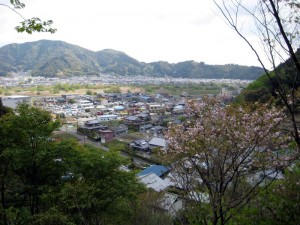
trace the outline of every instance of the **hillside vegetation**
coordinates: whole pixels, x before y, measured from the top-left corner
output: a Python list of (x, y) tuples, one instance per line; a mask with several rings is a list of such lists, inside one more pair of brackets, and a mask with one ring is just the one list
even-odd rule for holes
[(158, 77), (168, 76), (173, 77), (195, 78), (218, 79), (240, 79), (253, 80), (260, 76), (263, 72), (262, 68), (237, 65), (233, 64), (221, 65), (208, 65), (202, 62), (188, 61), (173, 64), (163, 61), (148, 63), (141, 62), (119, 51), (108, 49), (96, 52), (91, 51), (78, 46), (59, 41), (40, 40), (39, 41), (21, 44), (11, 44), (0, 48), (0, 76), (5, 76), (12, 73), (25, 72), (30, 72), (34, 76), (56, 77), (69, 76), (96, 75), (101, 73), (106, 74), (113, 74), (130, 76), (143, 75)]
[[(279, 65), (276, 69), (278, 75), (275, 77), (274, 71), (270, 73), (271, 79), (265, 74), (264, 74), (257, 78), (254, 82), (250, 83), (246, 89), (245, 88), (237, 99), (241, 102), (252, 102), (259, 101), (264, 102), (268, 101), (272, 97), (276, 97), (277, 95), (275, 90), (281, 85), (283, 87), (288, 90), (288, 89), (292, 90), (293, 89), (297, 90), (300, 85), (300, 78), (290, 58), (283, 63)], [(297, 57), (300, 58), (300, 49), (298, 49), (296, 53)]]

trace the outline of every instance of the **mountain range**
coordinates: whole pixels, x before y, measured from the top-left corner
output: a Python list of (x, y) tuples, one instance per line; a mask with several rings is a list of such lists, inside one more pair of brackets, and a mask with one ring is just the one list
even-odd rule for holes
[(31, 76), (57, 77), (72, 76), (95, 75), (101, 74), (123, 75), (130, 76), (141, 75), (157, 77), (163, 77), (165, 76), (174, 77), (212, 79), (239, 79), (254, 80), (265, 72), (260, 67), (248, 66), (244, 66), (232, 64), (220, 65), (208, 65), (203, 62), (187, 61), (176, 63), (170, 63), (163, 61), (149, 63), (141, 62), (129, 56), (122, 52), (110, 49), (101, 50), (96, 52), (74, 45), (62, 41), (40, 40), (41, 41), (31, 42), (20, 44), (12, 44), (6, 45), (0, 48), (0, 76), (6, 76), (12, 73), (25, 72), (31, 72)]

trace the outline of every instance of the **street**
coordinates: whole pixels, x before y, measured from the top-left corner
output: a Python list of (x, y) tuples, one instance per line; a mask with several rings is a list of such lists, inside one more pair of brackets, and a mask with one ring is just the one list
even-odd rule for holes
[[(60, 129), (62, 131), (70, 134), (77, 138), (82, 144), (88, 144), (101, 149), (108, 152), (109, 148), (101, 144), (101, 142), (98, 142), (91, 140), (85, 136), (77, 132), (76, 127), (72, 125), (68, 124), (64, 124)], [(133, 163), (137, 166), (141, 166), (150, 165), (152, 164), (147, 161), (133, 156)], [(124, 152), (120, 152), (120, 154), (123, 158), (124, 157), (128, 158), (129, 156), (128, 154)]]

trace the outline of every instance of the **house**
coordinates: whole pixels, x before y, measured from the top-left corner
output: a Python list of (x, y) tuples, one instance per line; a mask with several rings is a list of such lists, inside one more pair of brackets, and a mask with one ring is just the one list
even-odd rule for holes
[(63, 98), (55, 97), (51, 96), (47, 96), (43, 98), (43, 103), (47, 105), (58, 105), (58, 103), (66, 103), (66, 100)]
[(66, 111), (70, 114), (77, 117), (77, 118), (80, 123), (84, 123), (88, 121), (93, 120), (95, 119), (95, 115), (94, 117), (91, 113), (84, 112), (79, 109), (69, 109), (71, 110)]
[(131, 106), (131, 104), (129, 104), (129, 107), (127, 109), (128, 114), (130, 115), (134, 115), (140, 113), (140, 111), (139, 107), (135, 106)]
[(82, 125), (80, 128), (82, 128), (86, 130), (104, 130), (108, 129), (108, 127), (104, 125), (103, 125), (97, 120), (89, 120), (85, 122), (83, 127)]
[(114, 137), (120, 136), (128, 134), (128, 127), (126, 125), (122, 124), (116, 127), (110, 127), (110, 128), (114, 133)]
[(101, 116), (97, 116), (97, 120), (100, 122), (105, 121), (117, 120), (118, 118), (118, 116), (116, 115), (99, 115)]
[(66, 100), (75, 99), (77, 99), (79, 96), (79, 94), (63, 94), (65, 95), (60, 96)]
[(138, 177), (139, 181), (144, 184), (145, 184), (147, 188), (153, 189), (154, 191), (159, 192), (164, 190), (170, 186), (169, 181), (168, 179), (163, 179), (158, 176), (154, 173), (149, 173)]
[(142, 121), (139, 117), (135, 116), (129, 116), (124, 118), (124, 123), (128, 125), (132, 125), (141, 123)]
[(142, 96), (139, 96), (139, 100), (143, 102), (150, 103), (156, 102), (155, 101), (155, 99), (153, 97), (144, 95), (140, 95)]
[(172, 168), (172, 170), (166, 177), (166, 178), (169, 182), (169, 185), (181, 190), (188, 190), (192, 187), (190, 186), (196, 185), (203, 182), (202, 181), (202, 180), (197, 173), (197, 172), (192, 171), (190, 172), (181, 172), (182, 168)]
[(140, 151), (149, 152), (151, 150), (147, 141), (143, 139), (140, 139), (136, 140), (130, 143), (129, 145), (132, 149)]
[(85, 99), (82, 99), (78, 100), (77, 104), (79, 109), (80, 108), (81, 108), (85, 110), (89, 109), (93, 109), (94, 107), (94, 106), (93, 102), (90, 101)]
[(165, 110), (164, 109), (161, 104), (157, 104), (155, 103), (151, 104), (151, 102), (148, 107), (150, 114), (154, 114), (161, 113)]
[(171, 170), (168, 174), (167, 177), (170, 181), (172, 185), (173, 186), (179, 189), (184, 190), (188, 190), (195, 185), (197, 186), (198, 185), (203, 183), (201, 177), (196, 169), (195, 170), (194, 164), (195, 164), (200, 167), (206, 168), (206, 164), (196, 159), (198, 158), (192, 158), (186, 157), (184, 158), (179, 160), (170, 165)]
[(101, 143), (106, 143), (107, 141), (111, 141), (114, 137), (114, 132), (112, 130), (108, 129), (106, 130), (102, 130), (98, 131), (99, 133), (99, 135), (101, 139)]
[(149, 130), (154, 126), (151, 124), (146, 124), (139, 127), (139, 132), (147, 132), (148, 134)]
[(149, 133), (154, 134), (156, 135), (161, 134), (164, 132), (165, 128), (161, 126), (157, 125), (159, 126), (156, 126), (152, 127), (149, 131)]
[(101, 126), (100, 122), (97, 120), (90, 120), (88, 121), (87, 121), (83, 124), (87, 127), (97, 127)]
[(96, 120), (89, 120), (84, 123), (84, 126), (81, 126), (77, 128), (77, 132), (78, 132), (87, 136), (92, 139), (97, 141), (101, 139), (101, 137), (99, 131), (109, 130), (108, 129), (108, 127), (101, 124)]
[(175, 106), (172, 112), (172, 115), (177, 116), (181, 115), (185, 115), (187, 110), (187, 109), (183, 107), (181, 109), (178, 105), (176, 109)]
[(184, 207), (184, 201), (180, 196), (173, 193), (165, 193), (165, 195), (161, 198), (159, 206), (160, 208), (172, 216), (175, 217), (177, 212), (183, 209)]
[(140, 177), (141, 176), (148, 174), (153, 173), (160, 177), (164, 176), (167, 172), (169, 172), (170, 169), (167, 167), (160, 165), (151, 165), (151, 166), (145, 169), (136, 175)]
[(153, 148), (158, 147), (163, 150), (166, 150), (167, 148), (167, 143), (165, 139), (164, 138), (154, 137), (149, 141), (150, 148)]
[(149, 121), (150, 119), (150, 115), (146, 113), (137, 113), (139, 114), (134, 115), (140, 119), (140, 120), (146, 122), (144, 121)]

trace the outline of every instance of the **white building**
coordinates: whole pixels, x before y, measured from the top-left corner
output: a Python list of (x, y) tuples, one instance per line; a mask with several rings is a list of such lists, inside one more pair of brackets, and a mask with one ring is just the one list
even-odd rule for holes
[(88, 109), (92, 109), (94, 108), (94, 104), (91, 102), (87, 100), (79, 100), (77, 103), (77, 104), (79, 108)]
[(30, 96), (14, 95), (15, 96), (10, 96), (4, 97), (2, 98), (2, 102), (4, 106), (9, 107), (15, 109), (18, 105), (23, 103), (31, 105), (32, 101), (32, 98)]
[(118, 119), (118, 115), (99, 115), (101, 116), (97, 116), (97, 119), (100, 123), (102, 121), (106, 121), (117, 120)]

